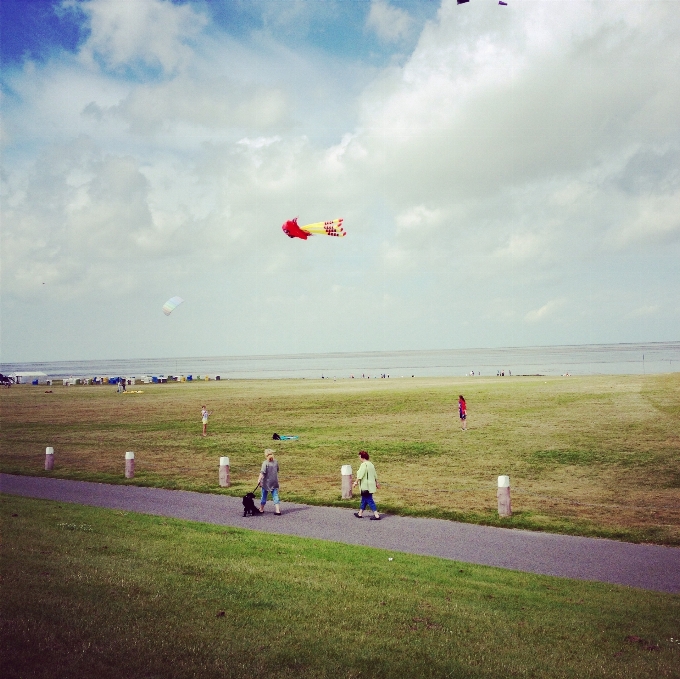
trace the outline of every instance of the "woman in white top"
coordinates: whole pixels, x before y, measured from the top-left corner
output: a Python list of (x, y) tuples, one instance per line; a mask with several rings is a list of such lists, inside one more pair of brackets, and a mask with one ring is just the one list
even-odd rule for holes
[(363, 518), (363, 513), (367, 506), (373, 511), (374, 515), (370, 520), (380, 520), (380, 516), (373, 498), (372, 494), (380, 487), (377, 478), (375, 467), (369, 460), (369, 454), (365, 451), (360, 451), (359, 456), (362, 461), (357, 473), (357, 478), (352, 486), (359, 484), (361, 492), (361, 503), (359, 511), (354, 515), (358, 518)]

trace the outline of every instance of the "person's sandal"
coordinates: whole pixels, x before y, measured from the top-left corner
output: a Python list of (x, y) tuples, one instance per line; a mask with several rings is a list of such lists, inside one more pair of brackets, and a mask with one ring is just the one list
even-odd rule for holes
[(381, 520), (381, 517), (377, 517), (374, 516), (370, 517), (370, 520), (374, 520), (377, 521)]
[(363, 516), (356, 512), (355, 511), (354, 516), (360, 519), (364, 518), (363, 517)]

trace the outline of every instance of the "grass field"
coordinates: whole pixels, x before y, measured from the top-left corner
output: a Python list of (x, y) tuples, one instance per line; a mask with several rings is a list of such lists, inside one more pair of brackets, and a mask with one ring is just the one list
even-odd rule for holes
[(4, 679), (75, 679), (256, 677), (273, 676), (283, 678), (435, 677), (482, 678), (515, 677), (660, 679), (680, 676), (680, 597), (602, 584), (567, 580), (341, 544), (279, 536), (124, 512), (0, 495), (2, 599), (0, 666)]
[[(123, 483), (124, 451), (135, 451), (137, 476), (130, 483), (240, 495), (255, 486), (264, 447), (275, 447), (281, 468), (282, 500), (341, 505), (340, 465), (355, 464), (361, 448), (370, 452), (384, 487), (376, 496), (381, 510), (490, 524), (676, 545), (680, 544), (680, 373), (644, 376), (460, 378), (415, 379), (230, 381), (136, 386), (144, 393), (121, 395), (108, 386), (45, 387), (20, 386), (0, 391), (2, 472), (43, 475), (45, 446), (56, 449), (53, 476)], [(501, 473), (511, 478), (513, 518), (497, 518), (496, 480)], [(219, 456), (230, 456), (232, 489), (218, 489)], [(457, 415), (457, 394), (464, 393), (468, 403), (468, 432), (461, 432)], [(207, 438), (201, 438), (200, 407), (204, 402), (212, 413)], [(272, 433), (300, 435), (299, 442), (272, 442)]]

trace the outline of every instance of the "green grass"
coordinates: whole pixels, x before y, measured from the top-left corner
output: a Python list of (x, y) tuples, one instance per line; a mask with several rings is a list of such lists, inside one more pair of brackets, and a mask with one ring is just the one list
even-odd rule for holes
[(160, 679), (275, 676), (280, 678), (445, 677), (666, 678), (680, 675), (680, 597), (615, 586), (534, 575), (379, 550), (46, 501), (0, 496), (2, 598), (1, 669), (5, 679), (156, 677)]
[[(22, 386), (0, 391), (1, 471), (42, 476), (45, 446), (55, 447), (55, 476), (123, 484), (124, 452), (132, 449), (137, 457), (134, 484), (238, 494), (255, 485), (264, 447), (275, 447), (281, 467), (282, 499), (318, 504), (347, 506), (340, 498), (340, 466), (351, 463), (356, 471), (357, 452), (363, 448), (370, 452), (384, 486), (376, 498), (382, 510), (404, 514), (434, 516), (472, 522), (680, 546), (680, 375), (676, 374), (553, 378), (538, 377), (359, 380), (311, 380), (233, 381), (137, 386), (145, 393), (118, 395), (113, 387), (52, 387), (50, 395), (41, 387)], [(513, 515), (509, 520), (497, 518), (496, 478), (503, 473), (511, 477)], [(230, 456), (233, 488), (223, 492), (217, 485), (219, 456)], [(461, 432), (456, 410), (459, 392), (467, 396), (469, 431)], [(200, 407), (204, 402), (212, 412), (208, 438), (201, 438)], [(271, 434), (299, 434), (299, 441), (274, 442)]]

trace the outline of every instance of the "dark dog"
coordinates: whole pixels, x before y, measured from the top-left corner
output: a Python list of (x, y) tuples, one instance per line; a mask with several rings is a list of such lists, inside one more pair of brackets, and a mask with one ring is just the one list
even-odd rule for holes
[(259, 516), (261, 513), (255, 504), (255, 497), (254, 493), (250, 492), (244, 496), (242, 501), (244, 508), (244, 516)]

